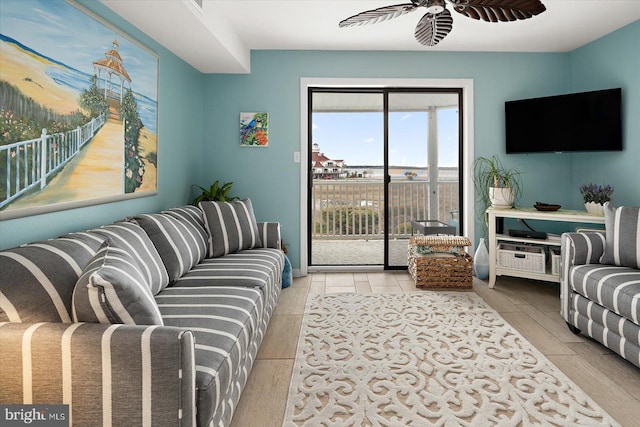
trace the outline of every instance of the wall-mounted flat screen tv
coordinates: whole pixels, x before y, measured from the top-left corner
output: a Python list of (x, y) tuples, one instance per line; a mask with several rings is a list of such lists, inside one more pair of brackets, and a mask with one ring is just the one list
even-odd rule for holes
[(621, 88), (603, 90), (505, 102), (506, 146), (506, 153), (565, 152), (588, 151), (619, 151), (623, 150), (622, 135), (621, 102)]

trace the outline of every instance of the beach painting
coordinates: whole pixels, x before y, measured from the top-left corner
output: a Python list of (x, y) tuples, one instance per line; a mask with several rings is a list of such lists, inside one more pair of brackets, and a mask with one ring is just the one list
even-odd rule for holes
[(149, 49), (76, 3), (63, 0), (2, 0), (2, 12), (0, 16), (0, 220), (137, 197), (157, 194), (158, 108), (158, 57)]
[(241, 146), (268, 147), (268, 133), (269, 115), (265, 112), (258, 113), (252, 112), (242, 112), (240, 115), (240, 140)]

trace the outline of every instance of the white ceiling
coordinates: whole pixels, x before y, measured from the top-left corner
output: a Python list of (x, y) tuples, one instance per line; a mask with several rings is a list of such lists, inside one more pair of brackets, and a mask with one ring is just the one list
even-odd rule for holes
[(474, 20), (455, 12), (449, 4), (454, 20), (452, 32), (437, 47), (424, 47), (416, 42), (413, 35), (416, 24), (425, 13), (424, 9), (384, 22), (362, 26), (339, 28), (338, 22), (359, 12), (399, 3), (408, 3), (408, 0), (367, 1), (323, 0), (202, 0), (202, 8), (197, 7), (195, 0), (99, 0), (108, 7), (165, 47), (203, 73), (250, 73), (250, 50), (374, 50), (536, 52), (565, 52), (573, 50), (639, 19), (640, 15), (640, 0), (542, 0), (548, 10), (539, 15), (524, 21), (493, 23)]

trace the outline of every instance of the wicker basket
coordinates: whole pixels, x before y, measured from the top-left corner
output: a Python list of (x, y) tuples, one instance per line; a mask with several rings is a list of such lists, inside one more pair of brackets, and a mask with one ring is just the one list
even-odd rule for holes
[(540, 246), (522, 245), (502, 242), (498, 245), (497, 254), (497, 266), (507, 268), (543, 274), (545, 273), (545, 254), (543, 248)]
[(412, 243), (409, 247), (408, 270), (415, 283), (417, 288), (451, 288), (468, 289), (472, 287), (473, 258), (465, 252), (459, 253), (443, 252), (445, 253), (420, 254), (416, 252), (416, 245)]

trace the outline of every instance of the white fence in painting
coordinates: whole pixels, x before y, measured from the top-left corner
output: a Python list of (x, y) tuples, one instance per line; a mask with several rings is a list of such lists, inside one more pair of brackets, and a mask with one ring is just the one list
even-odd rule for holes
[(47, 130), (43, 129), (41, 137), (36, 139), (28, 140), (0, 146), (0, 170), (4, 169), (4, 182), (0, 183), (0, 208), (6, 205), (31, 189), (39, 186), (40, 190), (46, 187), (48, 178), (58, 171), (74, 157), (87, 142), (91, 140), (96, 133), (104, 124), (106, 120), (106, 112), (82, 126), (70, 131), (48, 135)]

